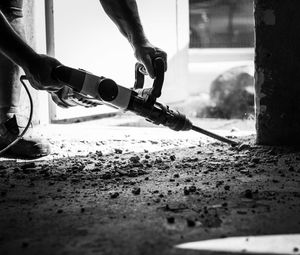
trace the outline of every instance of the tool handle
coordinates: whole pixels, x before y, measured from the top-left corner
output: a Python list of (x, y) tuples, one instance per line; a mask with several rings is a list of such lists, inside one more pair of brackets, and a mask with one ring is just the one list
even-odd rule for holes
[(135, 90), (139, 89), (143, 89), (144, 85), (144, 83), (145, 77), (144, 79), (145, 74), (143, 70), (144, 70), (144, 66), (140, 63), (138, 61), (135, 65), (135, 81), (134, 88)]
[(57, 80), (63, 83), (69, 87), (75, 90), (75, 91), (80, 92), (82, 89), (82, 85), (86, 76), (87, 71), (75, 69), (67, 66), (62, 65), (58, 65), (52, 72), (52, 77)]
[(162, 58), (160, 57), (159, 57), (154, 60), (154, 65), (155, 77), (153, 85), (152, 96), (156, 98), (158, 98), (161, 96), (161, 92), (164, 80), (165, 68), (165, 64)]
[(143, 89), (144, 85), (144, 83), (145, 69), (143, 65), (139, 63), (136, 63), (135, 68), (135, 81), (134, 88), (135, 90), (139, 90), (139, 94), (146, 99), (147, 102), (152, 105), (155, 103), (156, 99), (160, 97), (161, 96), (161, 92), (164, 80), (165, 66), (164, 60), (160, 57), (156, 57), (153, 62), (154, 66), (155, 76), (152, 88), (148, 89)]

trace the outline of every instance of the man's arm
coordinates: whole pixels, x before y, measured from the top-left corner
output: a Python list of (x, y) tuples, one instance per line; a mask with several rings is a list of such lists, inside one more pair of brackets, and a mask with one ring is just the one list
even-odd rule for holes
[(150, 76), (154, 78), (153, 62), (154, 58), (158, 57), (162, 57), (165, 62), (165, 65), (167, 69), (167, 55), (165, 52), (151, 44), (146, 37), (140, 20), (137, 5), (135, 0), (99, 0), (108, 16), (110, 17), (117, 26), (122, 34), (127, 38), (129, 42), (133, 47), (136, 58), (144, 64)]
[(28, 62), (34, 61), (38, 58), (38, 54), (34, 52), (34, 50), (25, 43), (14, 30), (10, 25), (1, 11), (0, 12), (0, 32), (1, 36), (0, 43), (0, 48), (1, 52), (9, 58), (15, 63), (19, 65), (19, 66), (26, 67), (28, 66)]
[(23, 68), (25, 72), (27, 77), (34, 88), (39, 89), (55, 90), (62, 87), (57, 81), (52, 79), (51, 75), (53, 68), (61, 64), (55, 59), (44, 55), (37, 54), (26, 42), (25, 43), (22, 39), (14, 30), (9, 23), (1, 11), (0, 12), (0, 52), (10, 59), (15, 63)]

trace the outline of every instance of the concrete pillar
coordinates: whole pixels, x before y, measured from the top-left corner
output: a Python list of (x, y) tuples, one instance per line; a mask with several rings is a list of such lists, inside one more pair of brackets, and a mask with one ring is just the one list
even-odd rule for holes
[[(23, 2), (23, 7), (24, 21), (26, 36), (26, 40), (29, 45), (34, 48), (37, 52), (42, 54), (46, 54), (45, 21), (45, 11), (44, 1), (27, 0)], [(44, 91), (38, 91), (29, 86), (30, 92), (33, 98), (34, 104), (33, 125), (41, 124), (49, 124), (49, 116), (48, 97), (48, 93)], [(29, 104), (28, 97), (23, 88), (22, 90), (20, 104), (20, 113), (25, 116), (28, 116), (29, 112)]]
[[(24, 24), (25, 28), (26, 40), (29, 45), (35, 49), (36, 47), (35, 34), (35, 30), (34, 21), (35, 17), (34, 0), (26, 0), (28, 1), (24, 1), (23, 6)], [(40, 124), (38, 110), (39, 106), (38, 102), (38, 92), (29, 85), (28, 85), (34, 104), (33, 120), (32, 121), (33, 124)], [(25, 116), (29, 116), (29, 102), (27, 94), (26, 94), (24, 89), (22, 89), (21, 94), (20, 104), (19, 109), (20, 107), (20, 113)]]
[(300, 144), (300, 14), (300, 0), (255, 0), (255, 31), (256, 35), (255, 52), (255, 66), (256, 76), (255, 87), (256, 93), (257, 143), (264, 145), (291, 145)]

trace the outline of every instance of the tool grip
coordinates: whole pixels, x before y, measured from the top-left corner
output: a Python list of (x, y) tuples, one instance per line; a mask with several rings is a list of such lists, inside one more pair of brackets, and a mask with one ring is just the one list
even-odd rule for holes
[(164, 80), (165, 69), (165, 65), (164, 60), (160, 57), (159, 57), (155, 59), (154, 63), (155, 77), (153, 85), (152, 96), (156, 98), (158, 98), (161, 96), (161, 92)]
[[(141, 92), (140, 94), (147, 95), (146, 101), (150, 101), (148, 102), (153, 105), (157, 98), (161, 97), (161, 92), (164, 80), (165, 66), (164, 60), (160, 57), (156, 57), (153, 62), (155, 74), (153, 85), (151, 89), (145, 89), (145, 92)], [(144, 86), (144, 78), (145, 74), (144, 67), (141, 63), (136, 63), (135, 68), (135, 80), (134, 89), (137, 90), (142, 90)]]
[(57, 80), (63, 83), (74, 90), (78, 92), (80, 92), (82, 89), (82, 84), (84, 83), (85, 75), (86, 77), (86, 73), (85, 71), (76, 69), (62, 65), (57, 66), (52, 72), (52, 77)]

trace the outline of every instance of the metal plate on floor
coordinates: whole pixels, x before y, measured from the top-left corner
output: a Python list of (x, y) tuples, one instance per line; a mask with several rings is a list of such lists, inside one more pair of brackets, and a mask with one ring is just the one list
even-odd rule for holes
[(289, 234), (287, 235), (276, 235), (254, 236), (236, 237), (232, 237), (217, 239), (207, 240), (196, 242), (192, 242), (181, 244), (176, 246), (176, 248), (185, 249), (197, 250), (202, 251), (207, 251), (226, 252), (233, 253), (256, 254), (275, 254), (288, 255), (292, 254), (296, 255), (300, 254), (300, 234)]

